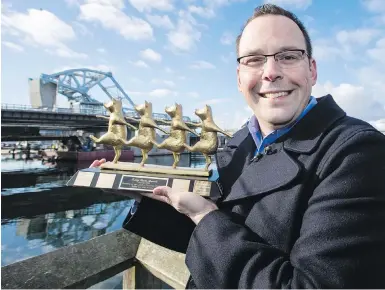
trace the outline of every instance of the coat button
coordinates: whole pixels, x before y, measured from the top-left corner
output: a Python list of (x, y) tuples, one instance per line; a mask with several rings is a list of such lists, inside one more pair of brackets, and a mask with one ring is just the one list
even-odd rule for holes
[(270, 146), (266, 146), (264, 149), (264, 153), (266, 154), (270, 154), (272, 151), (272, 147)]

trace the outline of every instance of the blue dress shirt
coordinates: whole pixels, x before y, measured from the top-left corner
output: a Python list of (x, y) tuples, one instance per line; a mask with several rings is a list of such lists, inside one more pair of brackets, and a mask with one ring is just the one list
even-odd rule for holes
[(280, 137), (290, 131), (291, 128), (311, 110), (317, 103), (316, 97), (310, 96), (310, 100), (308, 104), (302, 112), (295, 121), (285, 127), (276, 130), (272, 132), (264, 138), (263, 137), (261, 132), (259, 126), (257, 118), (253, 115), (250, 119), (247, 125), (256, 145), (256, 150), (255, 155), (263, 153), (265, 148), (269, 145), (273, 143)]

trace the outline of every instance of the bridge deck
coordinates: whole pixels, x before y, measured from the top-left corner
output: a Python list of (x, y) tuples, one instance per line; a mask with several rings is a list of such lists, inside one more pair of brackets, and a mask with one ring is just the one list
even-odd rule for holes
[[(2, 104), (1, 111), (1, 115), (2, 127), (18, 127), (22, 126), (31, 127), (38, 127), (41, 129), (55, 129), (88, 130), (100, 128), (107, 128), (108, 122), (104, 119), (96, 117), (96, 115), (103, 115), (108, 116), (105, 111), (96, 112), (95, 110), (77, 109), (61, 108), (57, 108), (50, 110), (32, 108), (31, 106), (18, 105)], [(166, 119), (164, 118), (160, 118), (161, 114), (154, 113), (154, 119), (160, 126), (165, 125), (159, 122)], [(139, 122), (128, 121), (129, 124), (137, 125)]]

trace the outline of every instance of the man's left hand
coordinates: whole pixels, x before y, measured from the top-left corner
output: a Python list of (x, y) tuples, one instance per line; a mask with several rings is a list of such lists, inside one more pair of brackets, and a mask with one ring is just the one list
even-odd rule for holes
[(186, 215), (196, 224), (198, 224), (202, 218), (212, 211), (219, 209), (212, 201), (208, 200), (197, 194), (192, 192), (181, 192), (173, 190), (169, 187), (165, 186), (160, 186), (155, 188), (152, 193), (141, 193), (142, 195), (164, 202), (169, 204), (175, 208), (179, 212)]

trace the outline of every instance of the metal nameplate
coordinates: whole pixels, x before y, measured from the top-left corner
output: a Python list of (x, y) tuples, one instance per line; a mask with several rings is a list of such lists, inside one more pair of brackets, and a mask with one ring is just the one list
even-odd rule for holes
[(152, 192), (156, 187), (161, 186), (165, 186), (168, 184), (169, 178), (148, 177), (148, 176), (127, 175), (123, 175), (120, 182), (119, 189), (123, 189), (137, 191), (141, 191)]
[(198, 194), (202, 196), (210, 196), (211, 188), (212, 183), (208, 181), (202, 181), (196, 180), (194, 184), (193, 192)]

